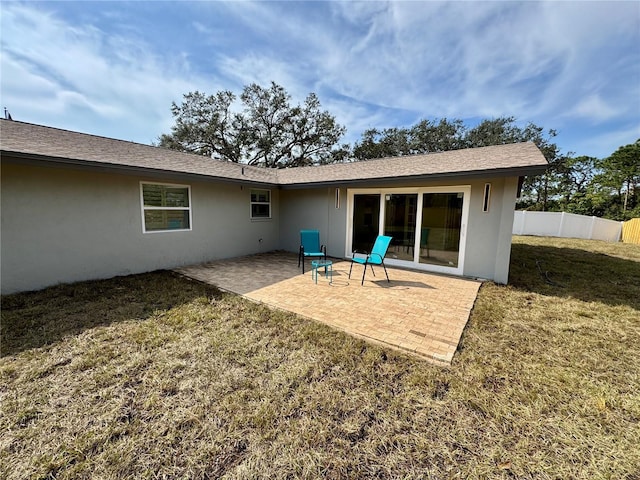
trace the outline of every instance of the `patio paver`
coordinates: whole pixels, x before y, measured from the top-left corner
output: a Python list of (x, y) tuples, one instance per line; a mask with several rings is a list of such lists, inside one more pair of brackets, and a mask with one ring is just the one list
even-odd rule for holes
[(354, 265), (352, 277), (348, 278), (350, 261), (334, 259), (332, 284), (321, 272), (315, 285), (311, 277), (310, 260), (303, 276), (297, 265), (297, 254), (274, 252), (218, 261), (174, 269), (179, 273), (241, 295), (249, 299), (298, 314), (342, 330), (350, 334), (415, 354), (438, 364), (450, 364), (476, 298), (481, 281), (387, 267), (391, 281), (387, 283), (382, 268), (375, 268), (376, 278), (368, 270), (363, 287), (360, 285), (362, 266)]

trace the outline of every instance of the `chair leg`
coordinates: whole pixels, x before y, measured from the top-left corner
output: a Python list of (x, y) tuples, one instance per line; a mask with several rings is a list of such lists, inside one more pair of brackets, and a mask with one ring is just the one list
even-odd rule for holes
[(364, 265), (362, 281), (361, 282), (361, 286), (363, 286), (364, 281), (366, 273), (367, 268), (367, 264), (365, 263)]
[(390, 283), (390, 282), (386, 268), (385, 264), (384, 263), (383, 261), (382, 264), (382, 265), (384, 269), (385, 273), (388, 283)]
[(350, 267), (349, 275), (348, 278), (350, 279), (351, 274), (353, 265), (354, 262), (352, 260)]

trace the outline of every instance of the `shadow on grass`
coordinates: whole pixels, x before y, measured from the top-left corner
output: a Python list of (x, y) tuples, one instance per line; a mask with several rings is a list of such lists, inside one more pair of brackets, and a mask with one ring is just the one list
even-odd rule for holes
[(78, 334), (87, 329), (130, 320), (143, 320), (159, 311), (164, 311), (189, 302), (198, 297), (217, 297), (221, 293), (214, 287), (190, 280), (168, 271), (157, 271), (151, 273), (54, 286), (41, 291), (27, 292), (3, 296), (1, 302), (2, 335), (0, 341), (0, 356), (13, 355), (25, 350), (42, 347), (53, 344), (65, 337)]
[(611, 306), (624, 305), (640, 310), (640, 263), (600, 253), (596, 253), (580, 249), (513, 243), (512, 249), (511, 265), (509, 283), (512, 287), (522, 290), (547, 295), (576, 298), (586, 302), (601, 302)]

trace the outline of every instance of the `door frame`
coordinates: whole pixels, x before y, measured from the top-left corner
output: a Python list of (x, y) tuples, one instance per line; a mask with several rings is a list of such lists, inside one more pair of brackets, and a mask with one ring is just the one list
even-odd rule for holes
[[(471, 185), (452, 185), (450, 186), (422, 187), (367, 188), (359, 188), (347, 189), (347, 204), (345, 250), (345, 258), (352, 258), (353, 222), (354, 196), (360, 194), (380, 194), (380, 214), (378, 232), (384, 232), (385, 218), (385, 194), (418, 194), (416, 225), (414, 243), (414, 257), (413, 261), (385, 258), (385, 264), (395, 266), (408, 267), (413, 269), (458, 275), (463, 275), (466, 249), (469, 206), (471, 199)], [(420, 250), (419, 246), (422, 221), (423, 193), (463, 193), (463, 198), (458, 263), (457, 267), (453, 267), (421, 263), (419, 261)]]

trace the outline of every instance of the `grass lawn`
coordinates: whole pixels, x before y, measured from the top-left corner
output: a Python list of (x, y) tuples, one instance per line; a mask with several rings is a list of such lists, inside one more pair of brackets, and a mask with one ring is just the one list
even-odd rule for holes
[(61, 286), (40, 291), (3, 297), (0, 372), (0, 478), (347, 478), (640, 479), (640, 246), (575, 240), (514, 237), (510, 286), (483, 284), (452, 367), (444, 368), (362, 341), (291, 314), (275, 311), (165, 271)]

